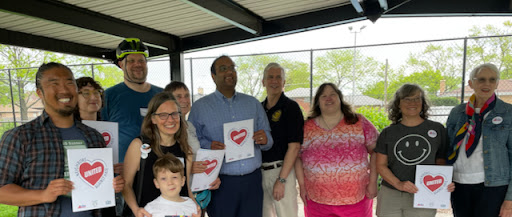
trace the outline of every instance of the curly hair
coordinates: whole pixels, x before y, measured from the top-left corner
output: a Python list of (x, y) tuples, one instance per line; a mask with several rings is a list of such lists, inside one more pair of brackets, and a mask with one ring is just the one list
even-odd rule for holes
[[(101, 95), (100, 100), (101, 98), (102, 105), (100, 109), (97, 113), (97, 119), (95, 120), (101, 120), (101, 116), (100, 112), (102, 107), (103, 109), (104, 105), (104, 90), (101, 86), (101, 85), (96, 82), (93, 78), (89, 77), (81, 77), (77, 79), (76, 78), (76, 82), (78, 91), (80, 91), (82, 87), (84, 87), (88, 85), (90, 85), (95, 89), (100, 91)], [(74, 117), (79, 120), (81, 120), (79, 109), (77, 104), (76, 110), (74, 112)]]
[(141, 135), (149, 139), (151, 148), (155, 153), (158, 157), (162, 157), (163, 153), (160, 147), (161, 141), (160, 133), (157, 126), (152, 122), (152, 117), (158, 108), (164, 103), (168, 101), (175, 103), (180, 113), (180, 127), (178, 131), (174, 134), (174, 139), (179, 142), (180, 147), (187, 157), (193, 153), (188, 143), (187, 125), (185, 119), (181, 114), (181, 110), (179, 104), (171, 93), (167, 92), (162, 92), (155, 95), (150, 101), (148, 105), (148, 110), (141, 127)]
[(308, 120), (311, 119), (315, 118), (321, 115), (321, 111), (319, 103), (320, 96), (321, 96), (325, 89), (325, 88), (329, 86), (332, 87), (337, 94), (340, 100), (340, 109), (344, 116), (345, 122), (345, 123), (350, 124), (355, 124), (358, 120), (358, 118), (356, 114), (353, 110), (351, 105), (345, 101), (343, 100), (343, 96), (341, 92), (336, 86), (335, 84), (331, 83), (323, 83), (318, 89), (316, 93), (314, 98), (314, 102), (309, 117), (308, 115)]
[(420, 118), (427, 119), (429, 115), (428, 112), (430, 108), (429, 101), (423, 89), (419, 85), (407, 83), (403, 85), (395, 92), (393, 100), (389, 103), (388, 108), (388, 114), (389, 120), (391, 120), (393, 124), (399, 123), (402, 119), (402, 113), (399, 107), (401, 100), (407, 97), (413, 96), (415, 94), (419, 92), (421, 96), (422, 102), (422, 108), (420, 114)]

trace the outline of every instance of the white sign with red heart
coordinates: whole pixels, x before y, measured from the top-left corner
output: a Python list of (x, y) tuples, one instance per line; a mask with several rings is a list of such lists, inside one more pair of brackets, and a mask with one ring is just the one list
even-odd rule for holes
[(451, 182), (452, 178), (453, 167), (451, 166), (420, 165), (416, 165), (416, 176), (415, 183), (418, 188), (418, 192), (414, 196), (414, 207), (419, 208), (441, 209), (445, 209), (449, 208), (450, 200), (450, 192), (448, 192), (447, 187)]
[(119, 162), (119, 158), (118, 137), (119, 139), (118, 132), (118, 122), (97, 121), (83, 120), (82, 123), (97, 130), (99, 132), (100, 132), (105, 142), (106, 146), (106, 147), (114, 149), (113, 150), (113, 161), (115, 164)]
[(112, 148), (92, 148), (90, 149), (68, 149), (67, 152), (70, 180), (74, 183), (74, 189), (71, 191), (73, 212), (75, 212), (101, 208), (106, 207), (115, 206), (115, 194), (113, 186), (113, 173)]
[(249, 158), (254, 157), (254, 152), (255, 146), (253, 138), (254, 130), (254, 119), (249, 119), (247, 120), (225, 123), (223, 127), (224, 133), (224, 143), (226, 146), (225, 150), (226, 160), (227, 163), (240, 160)]
[(204, 190), (210, 188), (210, 184), (217, 178), (221, 168), (223, 162), (224, 154), (224, 150), (215, 150), (199, 149), (196, 155), (195, 161), (201, 162), (207, 167), (203, 173), (199, 173), (193, 174), (191, 188), (193, 192)]

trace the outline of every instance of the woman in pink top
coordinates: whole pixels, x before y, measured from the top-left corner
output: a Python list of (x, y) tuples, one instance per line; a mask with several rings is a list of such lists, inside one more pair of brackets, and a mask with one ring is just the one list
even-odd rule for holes
[[(315, 96), (312, 111), (304, 126), (304, 140), (299, 158), (296, 162), (296, 171), (300, 189), (300, 194), (305, 206), (306, 217), (327, 216), (337, 216), (372, 217), (372, 200), (377, 194), (377, 176), (374, 150), (378, 136), (378, 132), (371, 122), (361, 115), (354, 112), (349, 104), (344, 101), (340, 90), (333, 83), (324, 83), (319, 88)], [(371, 155), (370, 162), (367, 158)]]

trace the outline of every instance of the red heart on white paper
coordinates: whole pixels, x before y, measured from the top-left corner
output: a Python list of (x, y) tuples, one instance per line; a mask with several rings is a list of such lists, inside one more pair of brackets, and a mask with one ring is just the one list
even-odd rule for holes
[(107, 146), (108, 146), (111, 140), (111, 135), (107, 132), (103, 132), (102, 135), (104, 139)]
[(211, 173), (216, 167), (218, 163), (219, 162), (215, 159), (213, 160), (208, 160), (204, 161), (206, 162), (206, 167), (207, 167), (205, 171), (206, 174), (208, 175), (212, 174)]
[(423, 183), (429, 190), (433, 192), (440, 188), (444, 183), (444, 177), (439, 175), (434, 177), (431, 175), (427, 175), (423, 177)]
[(84, 162), (79, 165), (79, 170), (81, 178), (91, 185), (91, 186), (95, 186), (101, 178), (105, 173), (104, 170), (105, 167), (102, 161), (97, 161), (92, 164), (92, 165), (88, 162)]
[(230, 133), (230, 137), (232, 141), (239, 145), (241, 145), (243, 141), (244, 141), (247, 136), (247, 130), (243, 129), (238, 131), (235, 130)]

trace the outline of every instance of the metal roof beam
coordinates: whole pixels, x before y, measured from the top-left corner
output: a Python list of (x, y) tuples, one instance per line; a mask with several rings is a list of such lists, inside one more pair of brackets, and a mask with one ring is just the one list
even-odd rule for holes
[(94, 31), (124, 38), (131, 37), (137, 37), (149, 45), (154, 45), (174, 51), (178, 47), (179, 37), (129, 22), (72, 5), (54, 0), (8, 0), (8, 2), (3, 2), (0, 6), (0, 10), (3, 10), (33, 17), (65, 24)]
[(56, 52), (65, 53), (95, 58), (104, 59), (114, 59), (114, 53), (109, 50), (97, 47), (74, 43), (66, 41), (23, 33), (2, 29), (0, 29), (0, 43), (10, 45), (30, 48), (46, 50)]
[(262, 25), (263, 19), (255, 15), (249, 11), (237, 5), (232, 2), (224, 0), (182, 0), (182, 1), (218, 18), (227, 22), (241, 29), (254, 35), (259, 35), (262, 31)]

